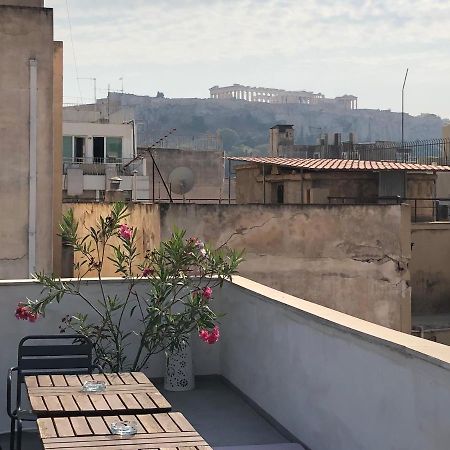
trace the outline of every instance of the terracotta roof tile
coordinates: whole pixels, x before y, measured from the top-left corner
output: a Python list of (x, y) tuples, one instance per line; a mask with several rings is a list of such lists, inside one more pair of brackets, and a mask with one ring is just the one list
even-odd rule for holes
[(450, 166), (445, 166), (425, 164), (404, 163), (391, 161), (372, 161), (352, 160), (330, 159), (312, 159), (290, 158), (268, 157), (228, 157), (227, 159), (236, 161), (272, 165), (302, 169), (315, 170), (368, 170), (372, 171), (389, 170), (431, 171), (450, 171)]

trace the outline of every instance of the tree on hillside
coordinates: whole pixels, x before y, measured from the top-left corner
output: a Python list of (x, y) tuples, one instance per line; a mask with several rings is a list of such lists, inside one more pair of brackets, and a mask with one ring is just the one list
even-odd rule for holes
[(225, 129), (220, 129), (217, 131), (221, 138), (223, 146), (223, 149), (227, 152), (228, 152), (235, 146), (239, 143), (240, 139), (239, 135), (235, 130), (228, 128), (223, 128)]

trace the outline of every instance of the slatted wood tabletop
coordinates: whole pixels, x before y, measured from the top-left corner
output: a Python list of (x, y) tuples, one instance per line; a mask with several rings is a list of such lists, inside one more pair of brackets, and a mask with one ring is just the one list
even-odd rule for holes
[[(140, 372), (131, 373), (80, 375), (50, 375), (28, 376), (25, 380), (32, 410), (39, 417), (90, 415), (128, 414), (154, 413), (171, 411), (171, 405), (144, 374)], [(107, 385), (105, 391), (96, 393), (90, 392), (82, 392), (81, 389), (84, 382), (94, 380), (104, 381)]]
[[(213, 450), (196, 431), (180, 412), (167, 413), (142, 415), (98, 416), (91, 416), (40, 418), (37, 422), (44, 450), (189, 450)], [(112, 435), (109, 428), (111, 423), (120, 420), (135, 421), (137, 425), (137, 433), (132, 436), (122, 436)]]

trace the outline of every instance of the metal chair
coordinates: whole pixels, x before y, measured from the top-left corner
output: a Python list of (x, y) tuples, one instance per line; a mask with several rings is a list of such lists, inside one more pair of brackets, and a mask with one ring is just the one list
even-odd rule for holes
[[(10, 440), (10, 450), (21, 450), (22, 430), (22, 421), (36, 421), (36, 417), (32, 412), (22, 407), (22, 389), (26, 376), (47, 375), (59, 374), (63, 375), (78, 374), (91, 374), (96, 369), (102, 371), (100, 367), (93, 363), (93, 343), (87, 338), (80, 335), (36, 335), (25, 337), (19, 342), (17, 366), (9, 369), (7, 384), (7, 412), (11, 419)], [(13, 373), (16, 373), (16, 404), (13, 409)]]

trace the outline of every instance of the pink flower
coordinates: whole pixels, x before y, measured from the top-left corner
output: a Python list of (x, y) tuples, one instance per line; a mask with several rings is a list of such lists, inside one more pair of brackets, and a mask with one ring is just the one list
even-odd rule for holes
[(208, 287), (204, 287), (202, 291), (202, 295), (203, 299), (207, 300), (211, 299), (213, 291), (212, 292), (212, 288)]
[(131, 240), (133, 234), (133, 230), (128, 225), (124, 224), (120, 225), (119, 234), (124, 240)]
[(204, 242), (197, 238), (191, 238), (190, 237), (189, 242), (193, 244), (196, 249), (198, 250), (201, 255), (206, 256), (206, 251)]
[(16, 309), (15, 315), (17, 319), (23, 320), (27, 320), (31, 322), (35, 322), (38, 318), (37, 314), (32, 312), (29, 306), (28, 306), (23, 303), (19, 303)]
[(207, 330), (203, 329), (204, 330), (200, 330), (199, 335), (199, 336), (202, 340), (206, 342), (208, 338), (209, 334), (209, 332)]
[(219, 328), (216, 324), (212, 331), (210, 331), (203, 329), (199, 331), (199, 335), (200, 339), (209, 344), (212, 344), (217, 343), (220, 337), (220, 332)]
[(154, 273), (154, 269), (146, 267), (146, 268), (143, 269), (142, 273), (142, 277), (147, 277)]

